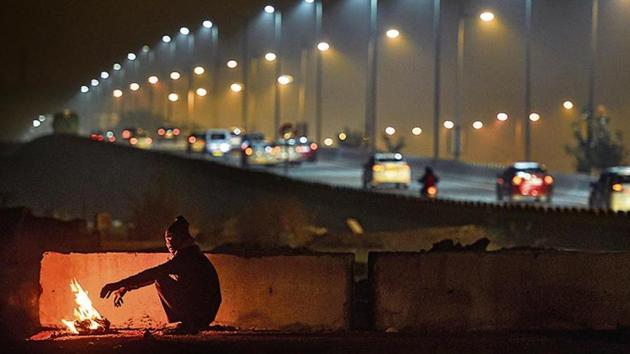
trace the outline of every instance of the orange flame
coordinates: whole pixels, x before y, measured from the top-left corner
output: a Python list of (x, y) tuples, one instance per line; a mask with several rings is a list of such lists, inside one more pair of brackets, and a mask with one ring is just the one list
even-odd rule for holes
[(73, 279), (70, 283), (70, 287), (75, 296), (75, 301), (78, 306), (74, 310), (75, 320), (61, 320), (73, 334), (79, 334), (80, 332), (76, 327), (76, 323), (87, 323), (90, 330), (97, 330), (101, 326), (97, 320), (103, 321), (104, 319), (100, 314), (93, 306), (88, 294), (80, 285), (76, 279)]

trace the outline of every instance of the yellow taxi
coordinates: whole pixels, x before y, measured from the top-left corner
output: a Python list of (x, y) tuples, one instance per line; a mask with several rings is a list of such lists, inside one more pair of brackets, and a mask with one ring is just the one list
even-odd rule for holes
[(409, 165), (403, 157), (401, 153), (375, 153), (364, 166), (363, 173), (363, 187), (367, 189), (379, 186), (392, 186), (396, 188), (408, 188), (411, 182), (411, 170)]

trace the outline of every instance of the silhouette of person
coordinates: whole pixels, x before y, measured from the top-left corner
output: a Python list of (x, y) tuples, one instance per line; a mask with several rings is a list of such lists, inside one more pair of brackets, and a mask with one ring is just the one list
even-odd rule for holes
[(418, 179), (418, 182), (422, 184), (421, 193), (422, 195), (426, 195), (429, 188), (431, 187), (435, 187), (439, 181), (438, 177), (430, 166), (426, 166), (425, 169), (424, 175)]
[(168, 332), (172, 334), (193, 334), (206, 327), (214, 320), (221, 303), (220, 285), (217, 273), (213, 265), (201, 251), (189, 232), (189, 224), (183, 216), (178, 216), (172, 224), (165, 231), (165, 243), (172, 257), (167, 262), (116, 282), (107, 284), (103, 287), (100, 294), (101, 298), (109, 298), (110, 294), (114, 295), (114, 305), (119, 308), (123, 303), (123, 297), (129, 291), (155, 283), (157, 291), (165, 312), (170, 323), (180, 322), (175, 328)]

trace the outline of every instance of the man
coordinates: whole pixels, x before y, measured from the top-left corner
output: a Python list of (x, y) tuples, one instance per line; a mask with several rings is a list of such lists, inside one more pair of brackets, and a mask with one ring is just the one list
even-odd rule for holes
[(206, 327), (214, 320), (221, 302), (220, 286), (217, 273), (214, 267), (207, 257), (203, 254), (189, 232), (189, 224), (183, 216), (178, 216), (165, 232), (165, 241), (172, 258), (165, 263), (114, 283), (106, 284), (102, 289), (100, 294), (101, 298), (109, 298), (110, 294), (114, 294), (114, 305), (119, 308), (123, 303), (123, 297), (128, 291), (140, 288), (155, 283), (159, 297), (170, 323), (181, 322), (169, 333), (178, 334), (193, 334)]
[[(426, 166), (424, 175), (417, 181), (422, 184), (421, 191), (420, 189), (421, 197), (426, 197), (432, 198), (436, 197), (437, 191), (437, 184), (439, 181), (439, 179), (430, 166)], [(432, 191), (434, 193), (431, 193), (431, 188), (433, 188)]]

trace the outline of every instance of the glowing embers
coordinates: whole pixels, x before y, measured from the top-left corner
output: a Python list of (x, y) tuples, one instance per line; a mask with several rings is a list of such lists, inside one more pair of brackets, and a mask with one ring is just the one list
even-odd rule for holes
[(74, 320), (61, 320), (71, 333), (76, 334), (100, 334), (109, 332), (110, 322), (105, 318), (94, 308), (88, 295), (79, 284), (75, 278), (70, 282), (70, 287), (75, 296), (75, 302), (77, 306), (74, 310)]

